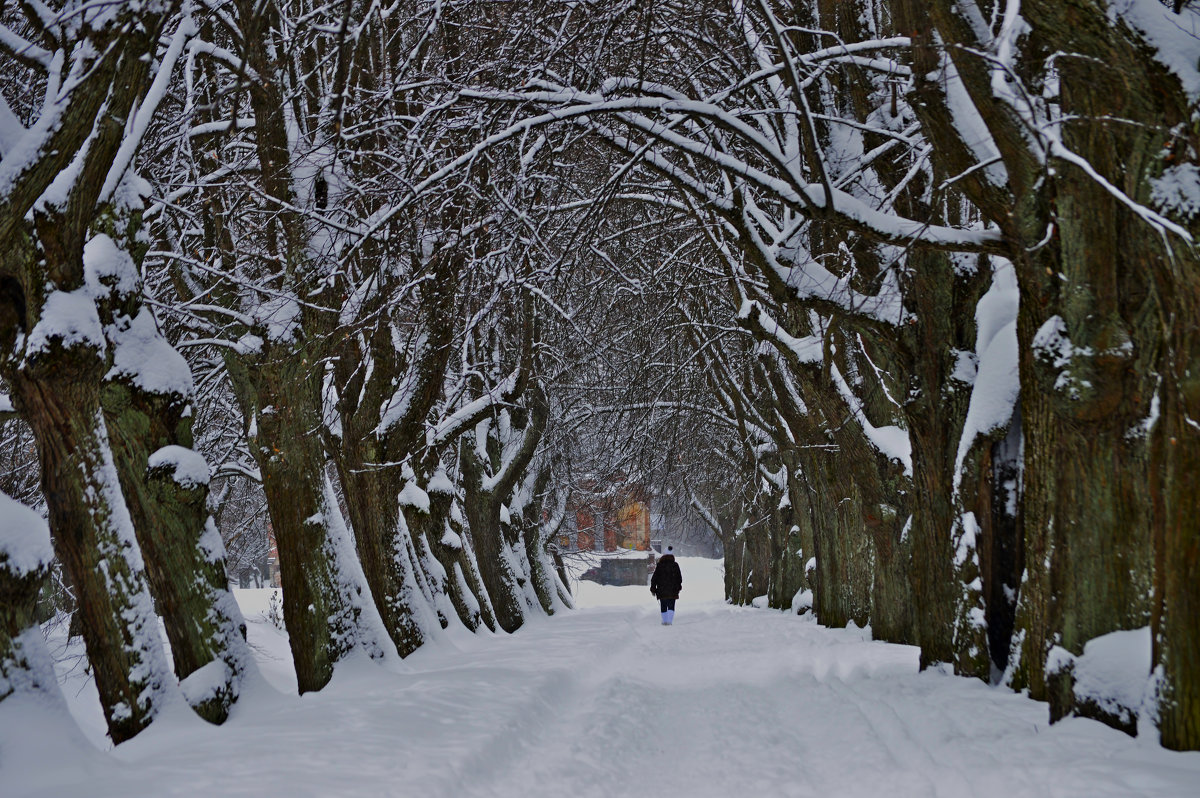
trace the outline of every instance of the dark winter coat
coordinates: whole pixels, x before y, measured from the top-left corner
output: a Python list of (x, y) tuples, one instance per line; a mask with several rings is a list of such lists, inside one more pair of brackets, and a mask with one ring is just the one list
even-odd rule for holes
[(661, 557), (656, 566), (651, 582), (651, 592), (660, 599), (678, 599), (682, 586), (682, 577), (680, 569), (673, 555), (668, 554)]

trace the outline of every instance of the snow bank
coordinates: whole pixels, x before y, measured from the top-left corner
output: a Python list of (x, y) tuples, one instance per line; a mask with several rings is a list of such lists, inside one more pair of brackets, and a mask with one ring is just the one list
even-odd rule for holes
[[(67, 696), (95, 746), (77, 743), (78, 733), (39, 708), (23, 704), (21, 713), (8, 714), (9, 701), (0, 704), (0, 794), (8, 798), (30, 795), (164, 796), (284, 794), (302, 796), (418, 795), (433, 798), (676, 796), (719, 798), (747, 794), (776, 796), (1041, 798), (1051, 795), (1194, 798), (1200, 778), (1200, 753), (1169, 752), (1089, 720), (1070, 719), (1049, 727), (1046, 705), (976, 680), (919, 669), (918, 649), (872, 641), (862, 629), (824, 629), (808, 618), (701, 601), (703, 591), (719, 583), (721, 562), (683, 558), (684, 592), (674, 626), (663, 627), (646, 588), (593, 587), (611, 594), (637, 591), (640, 607), (599, 600), (591, 608), (533, 620), (514, 635), (456, 633), (403, 659), (378, 665), (361, 656), (339, 667), (327, 688), (297, 698), (294, 682), (248, 692), (221, 728), (178, 715), (162, 717), (140, 736), (112, 751), (105, 742), (93, 687), (73, 661), (83, 646), (72, 642), (59, 657)], [(235, 591), (248, 619), (250, 648), (270, 681), (291, 670), (286, 635), (266, 621), (272, 590)]]

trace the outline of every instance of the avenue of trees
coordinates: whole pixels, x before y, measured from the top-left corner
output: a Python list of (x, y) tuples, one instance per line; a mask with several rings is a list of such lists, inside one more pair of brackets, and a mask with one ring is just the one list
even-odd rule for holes
[[(1168, 748), (1200, 749), (1200, 520), (1200, 11), (1155, 0), (747, 0), (584, 2), (217, 0), (150, 3), (20, 0), (0, 5), (0, 358), (3, 507), (0, 558), (0, 696), (57, 690), (38, 627), (49, 596), (73, 610), (114, 742), (130, 739), (178, 697), (220, 724), (256, 673), (230, 589), (227, 552), (261, 561), (248, 536), (268, 521), (278, 548), (284, 611), (300, 692), (320, 690), (346, 656), (405, 657), (451, 624), (507, 632), (572, 605), (567, 577), (552, 547), (573, 488), (608, 474), (642, 479), (707, 522), (724, 546), (728, 600), (812, 611), (823, 625), (869, 624), (876, 638), (920, 646), (922, 667), (943, 666), (1048, 700), (1052, 720), (1077, 713), (1157, 735)], [(1146, 627), (1152, 642), (1145, 700), (1136, 706), (1077, 691), (1073, 672), (1089, 640)], [(162, 616), (173, 667), (157, 637)]]

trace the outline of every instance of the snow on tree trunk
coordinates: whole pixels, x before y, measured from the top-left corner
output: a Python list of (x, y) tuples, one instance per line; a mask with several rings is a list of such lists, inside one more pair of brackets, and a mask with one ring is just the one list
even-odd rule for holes
[(73, 254), (59, 236), (71, 231), (63, 217), (41, 216), (38, 232), (46, 261), (35, 255), (29, 237), (14, 237), (5, 256), (17, 278), (10, 283), (5, 331), (7, 356), (0, 365), (13, 392), (13, 405), (34, 431), (55, 552), (75, 587), (81, 628), (111, 736), (115, 743), (131, 738), (151, 722), (175, 681), (167, 667), (146, 579), (144, 561), (122, 490), (100, 401), (101, 381), (112, 360), (95, 300), (106, 292), (94, 274), (85, 275), (82, 239)]
[(529, 391), (528, 410), (521, 408), (518, 414), (503, 409), (494, 423), (490, 418), (480, 422), (461, 441), (459, 458), (465, 492), (464, 504), (480, 576), (490, 598), (498, 625), (506, 631), (513, 632), (525, 622), (525, 576), (512, 548), (513, 541), (506, 539), (505, 530), (511, 523), (508, 507), (504, 503), (529, 468), (548, 422), (549, 408), (543, 389), (535, 383)]
[(12, 392), (13, 405), (34, 431), (55, 552), (75, 586), (82, 631), (112, 741), (126, 741), (148, 725), (174, 690), (174, 679), (167, 668), (139, 548), (114, 461), (98, 393), (110, 354), (95, 301), (107, 292), (84, 268), (84, 248), (101, 205), (113, 198), (161, 95), (149, 81), (156, 68), (169, 78), (173, 60), (157, 61), (161, 41), (173, 41), (175, 56), (189, 29), (184, 19), (172, 37), (163, 37), (166, 22), (174, 18), (179, 6), (168, 2), (151, 7), (117, 2), (83, 24), (72, 24), (73, 9), (43, 8), (28, 20), (30, 34), (54, 51), (17, 68), (39, 71), (27, 83), (45, 90), (29, 129), (9, 111), (4, 127), (4, 178), (0, 196), (0, 284), (3, 288), (0, 304), (0, 369)]
[[(221, 723), (239, 693), (241, 679), (250, 661), (244, 638), (244, 622), (227, 585), (222, 541), (206, 506), (209, 472), (206, 461), (191, 448), (192, 378), (186, 362), (165, 340), (148, 308), (142, 304), (139, 271), (127, 245), (136, 241), (136, 219), (121, 229), (129, 211), (117, 210), (105, 218), (111, 234), (97, 233), (85, 247), (85, 270), (89, 280), (108, 290), (99, 297), (100, 317), (109, 346), (109, 366), (100, 397), (110, 432), (114, 458), (146, 565), (146, 572), (170, 642), (175, 671), (193, 708), (209, 721)], [(203, 675), (189, 681), (190, 675), (203, 670)]]
[(404, 520), (398, 498), (401, 482), (395, 468), (377, 469), (366, 465), (366, 461), (379, 462), (380, 458), (372, 457), (369, 450), (361, 456), (357, 453), (364, 443), (351, 440), (355, 429), (351, 426), (345, 443), (336, 459), (350, 517), (355, 534), (356, 549), (385, 627), (401, 656), (407, 656), (421, 646), (437, 627), (437, 620), (429, 621), (431, 610), (416, 579), (416, 571), (421, 565), (412, 561), (408, 527)]
[(6, 362), (5, 377), (14, 390), (14, 405), (30, 425), (37, 441), (42, 480), (56, 552), (74, 586), (83, 635), (111, 738), (118, 743), (131, 738), (151, 722), (175, 681), (166, 665), (141, 554), (121, 488), (98, 395), (103, 366), (103, 339), (94, 303), (75, 292), (51, 292), (19, 366)]
[(0, 702), (17, 692), (57, 692), (58, 688), (52, 665), (45, 651), (35, 614), (40, 589), (50, 572), (53, 553), (49, 530), (44, 520), (34, 511), (0, 492)]
[(430, 552), (439, 564), (444, 575), (443, 590), (449, 598), (460, 621), (471, 631), (476, 631), (483, 625), (494, 631), (496, 627), (488, 605), (481, 605), (479, 598), (483, 589), (471, 558), (466, 548), (469, 544), (464, 538), (463, 525), (455, 520), (456, 508), (452, 485), (441, 470), (426, 484), (429, 503), (428, 512), (420, 511), (406, 515), (410, 529), (427, 543)]
[(524, 624), (524, 610), (523, 591), (519, 583), (520, 575), (513, 570), (511, 558), (507, 554), (500, 518), (503, 507), (498, 494), (484, 487), (484, 467), (474, 449), (474, 433), (464, 437), (461, 458), (465, 489), (464, 506), (474, 548), (480, 577), (489, 597), (499, 627), (511, 634)]
[(526, 478), (519, 484), (509, 503), (513, 534), (515, 538), (514, 552), (520, 555), (528, 582), (527, 594), (531, 591), (536, 600), (532, 604), (548, 615), (553, 615), (558, 605), (552, 569), (548, 560), (546, 545), (555, 532), (553, 527), (543, 525), (542, 518), (544, 499), (552, 472), (547, 465), (531, 469)]
[[(440, 561), (443, 517), (431, 518), (430, 499), (413, 474), (424, 460), (438, 458), (426, 439), (426, 422), (442, 393), (456, 329), (458, 286), (467, 261), (459, 249), (429, 257), (420, 252), (410, 253), (422, 278), (379, 268), (394, 255), (370, 240), (356, 254), (362, 269), (378, 282), (351, 304), (368, 329), (361, 335), (344, 334), (331, 368), (326, 400), (336, 415), (336, 430), (329, 430), (330, 450), (338, 470), (366, 577), (385, 625), (402, 657), (416, 650), (457, 613), (471, 629), (476, 628), (463, 597), (454, 598), (453, 568)], [(411, 282), (421, 287), (407, 298), (403, 287)], [(406, 341), (396, 330), (402, 327), (412, 327)], [(412, 240), (407, 244), (415, 249), (426, 245)], [(342, 325), (354, 328), (344, 315)], [(449, 511), (448, 501), (437, 510)]]
[(285, 619), (300, 692), (319, 690), (330, 680), (335, 663), (359, 645), (375, 658), (385, 653), (363, 613), (365, 601), (371, 601), (370, 590), (355, 579), (355, 571), (362, 572), (354, 556), (336, 500), (326, 486), (326, 455), (318, 432), (321, 424), (319, 379), (307, 365), (307, 358), (288, 342), (262, 343), (261, 358), (241, 372), (249, 383), (238, 394), (251, 404), (243, 409), (251, 420), (250, 447), (261, 472), (274, 536), (278, 550)]

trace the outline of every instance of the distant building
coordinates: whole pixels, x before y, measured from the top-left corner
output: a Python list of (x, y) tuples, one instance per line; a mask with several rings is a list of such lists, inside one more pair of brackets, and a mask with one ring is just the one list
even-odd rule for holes
[(268, 523), (268, 533), (269, 549), (267, 557), (268, 579), (269, 586), (274, 587), (281, 587), (281, 579), (277, 544), (269, 520)]
[(650, 551), (650, 493), (639, 483), (621, 481), (606, 483), (591, 481), (581, 490), (574, 492), (568, 504), (568, 516), (565, 533), (561, 535), (559, 543), (566, 550), (601, 551), (633, 550)]

